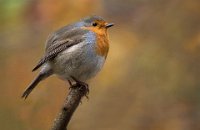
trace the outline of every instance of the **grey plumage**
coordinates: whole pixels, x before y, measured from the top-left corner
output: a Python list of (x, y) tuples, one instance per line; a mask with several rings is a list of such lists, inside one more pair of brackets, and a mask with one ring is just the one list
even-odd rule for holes
[(32, 71), (35, 71), (36, 70), (46, 62), (53, 59), (54, 58), (61, 52), (68, 48), (81, 42), (82, 42), (82, 39), (73, 41), (68, 40), (65, 42), (61, 42), (63, 41), (56, 43), (58, 44), (54, 44), (54, 46), (49, 49), (44, 57), (40, 60), (36, 66)]

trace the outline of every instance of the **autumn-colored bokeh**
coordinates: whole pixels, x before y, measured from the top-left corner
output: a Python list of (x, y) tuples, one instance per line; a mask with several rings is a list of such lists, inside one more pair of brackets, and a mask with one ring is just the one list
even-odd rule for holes
[(65, 25), (78, 20), (86, 16), (95, 14), (103, 17), (109, 22), (116, 23), (109, 31), (110, 43), (110, 49), (105, 66), (101, 72), (93, 79), (89, 81), (90, 89), (89, 100), (84, 98), (81, 104), (74, 115), (69, 125), (69, 130), (177, 130), (200, 130), (200, 39), (200, 0), (57, 0), (1, 0), (0, 3), (0, 103), (0, 130), (48, 130), (52, 125), (54, 119), (59, 111), (68, 92), (69, 85), (53, 76), (42, 82), (41, 82), (26, 101), (19, 98), (26, 87), (37, 74), (37, 72), (30, 72), (44, 52), (44, 43), (49, 33)]

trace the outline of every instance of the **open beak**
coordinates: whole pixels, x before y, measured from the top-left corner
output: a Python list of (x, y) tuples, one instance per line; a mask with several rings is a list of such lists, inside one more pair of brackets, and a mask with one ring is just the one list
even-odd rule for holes
[(107, 23), (106, 26), (106, 28), (109, 28), (113, 26), (115, 24), (113, 23)]

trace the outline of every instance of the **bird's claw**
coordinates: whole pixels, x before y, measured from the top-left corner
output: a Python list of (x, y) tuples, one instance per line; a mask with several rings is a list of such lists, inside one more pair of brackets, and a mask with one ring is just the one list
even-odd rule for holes
[(78, 85), (79, 89), (88, 100), (89, 98), (88, 96), (89, 92), (89, 88), (88, 84), (87, 84), (83, 82), (77, 82), (76, 85), (77, 87)]
[(78, 90), (80, 90), (84, 96), (88, 99), (90, 98), (88, 97), (89, 91), (89, 87), (87, 83), (81, 82), (77, 82), (77, 83), (70, 85), (69, 90), (78, 88)]

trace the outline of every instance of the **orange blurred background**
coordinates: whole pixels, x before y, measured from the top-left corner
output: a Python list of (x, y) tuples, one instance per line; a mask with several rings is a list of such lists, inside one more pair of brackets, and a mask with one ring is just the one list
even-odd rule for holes
[(49, 33), (65, 25), (78, 20), (86, 16), (95, 14), (104, 17), (107, 21), (115, 23), (115, 26), (109, 30), (110, 38), (110, 51), (105, 65), (100, 74), (90, 81), (90, 92), (88, 101), (84, 98), (74, 115), (69, 126), (69, 130), (178, 130), (200, 130), (200, 124), (200, 65), (200, 0), (126, 0), (50, 0), (0, 0), (0, 73), (0, 130), (46, 130), (51, 127), (54, 119), (59, 111), (68, 92), (69, 85), (60, 80), (55, 75), (40, 83), (26, 101), (20, 98), (21, 94), (37, 73), (31, 73), (32, 69), (42, 55), (44, 50), (44, 43)]

